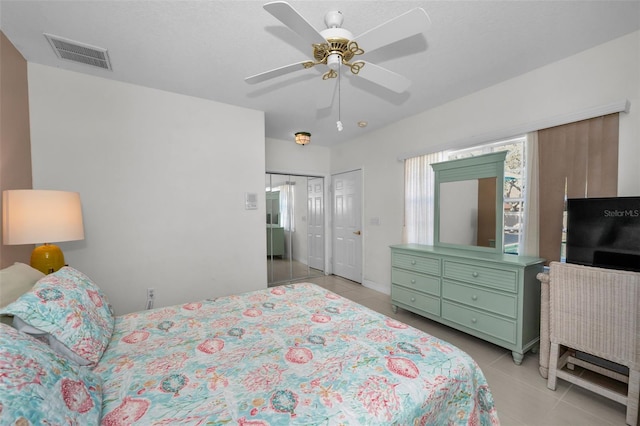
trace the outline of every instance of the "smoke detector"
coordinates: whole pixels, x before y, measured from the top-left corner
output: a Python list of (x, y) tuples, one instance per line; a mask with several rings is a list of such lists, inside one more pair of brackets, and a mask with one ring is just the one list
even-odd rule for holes
[(112, 68), (107, 50), (103, 48), (97, 47), (45, 33), (43, 34), (50, 44), (58, 58), (88, 65), (112, 71)]

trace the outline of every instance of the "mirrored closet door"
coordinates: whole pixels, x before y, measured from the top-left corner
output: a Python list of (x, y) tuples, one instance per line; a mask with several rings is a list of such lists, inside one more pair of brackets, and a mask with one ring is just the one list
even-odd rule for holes
[(282, 283), (317, 276), (324, 275), (325, 234), (324, 229), (324, 178), (318, 177), (267, 173), (265, 179), (266, 201), (266, 235), (268, 271), (268, 284)]

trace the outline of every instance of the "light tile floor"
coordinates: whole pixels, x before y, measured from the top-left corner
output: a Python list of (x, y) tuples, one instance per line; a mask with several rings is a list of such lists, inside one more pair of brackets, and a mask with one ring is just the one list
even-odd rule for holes
[(401, 309), (394, 315), (391, 306), (390, 296), (367, 288), (351, 281), (335, 276), (322, 276), (301, 280), (307, 282), (312, 282), (376, 311), (397, 319), (453, 344), (472, 356), (480, 366), (492, 391), (502, 425), (538, 425), (542, 426), (569, 425), (624, 425), (626, 409), (623, 405), (610, 400), (559, 379), (556, 391), (547, 390), (546, 380), (539, 375), (537, 354), (527, 353), (522, 364), (518, 366), (513, 363), (510, 351)]
[(307, 265), (295, 260), (275, 256), (267, 258), (267, 263), (268, 283), (276, 285), (282, 282), (293, 279), (304, 280), (308, 277), (324, 276), (324, 272), (320, 270), (308, 267)]

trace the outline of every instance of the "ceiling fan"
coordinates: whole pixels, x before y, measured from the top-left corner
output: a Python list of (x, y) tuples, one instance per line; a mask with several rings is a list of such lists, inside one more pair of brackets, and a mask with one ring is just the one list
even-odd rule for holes
[(296, 71), (311, 68), (317, 65), (326, 65), (330, 69), (321, 77), (325, 80), (338, 77), (341, 64), (348, 67), (353, 74), (398, 93), (406, 91), (412, 82), (408, 78), (380, 66), (358, 59), (361, 55), (423, 32), (428, 28), (430, 21), (426, 12), (421, 8), (413, 9), (363, 33), (356, 37), (346, 29), (342, 28), (343, 18), (341, 11), (329, 11), (325, 17), (326, 30), (318, 31), (288, 3), (283, 1), (273, 1), (262, 7), (313, 46), (313, 60), (308, 60), (288, 65), (245, 78), (246, 83), (254, 84)]

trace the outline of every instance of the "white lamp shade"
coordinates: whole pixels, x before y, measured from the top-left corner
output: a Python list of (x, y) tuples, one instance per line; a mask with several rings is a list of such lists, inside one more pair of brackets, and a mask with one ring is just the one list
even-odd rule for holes
[(47, 243), (80, 240), (84, 239), (84, 235), (81, 204), (79, 193), (73, 192), (46, 190), (5, 190), (3, 194), (3, 244), (10, 245)]

